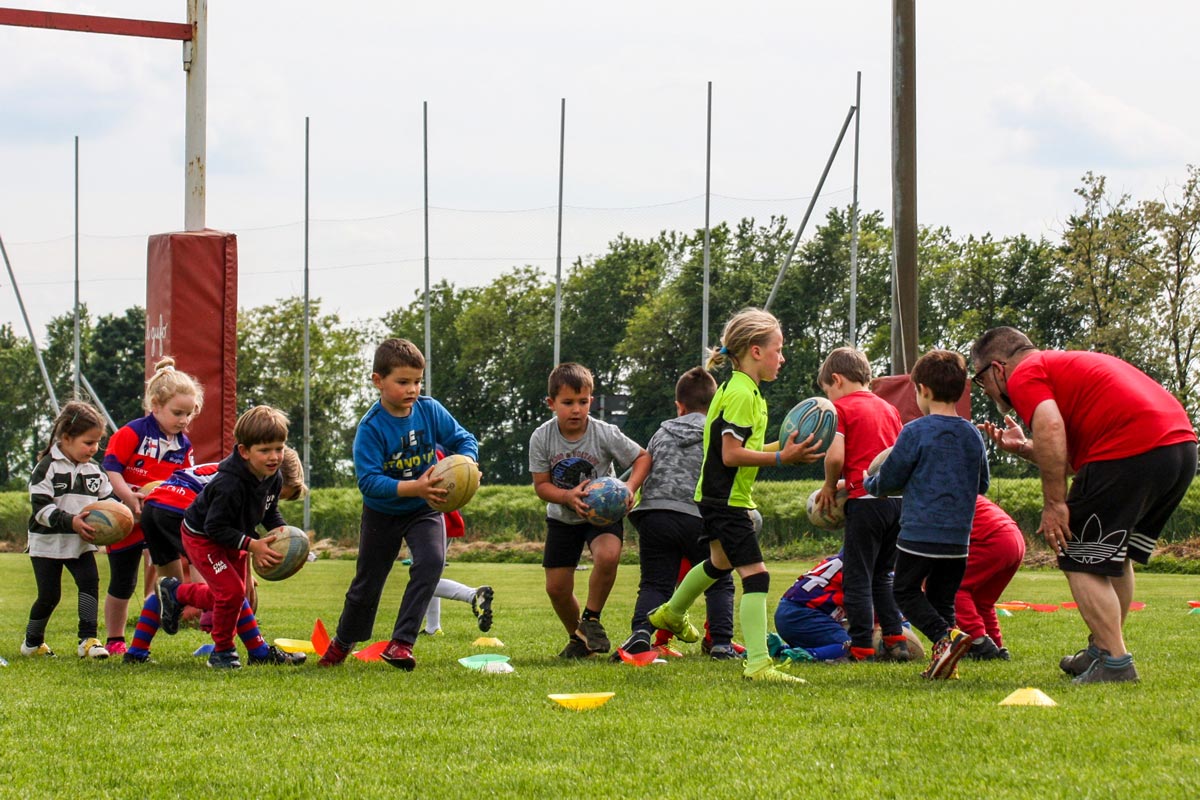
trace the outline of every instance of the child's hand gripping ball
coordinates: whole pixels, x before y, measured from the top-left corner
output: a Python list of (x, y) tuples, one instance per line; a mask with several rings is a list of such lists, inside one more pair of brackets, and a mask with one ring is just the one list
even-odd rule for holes
[(584, 501), (588, 508), (585, 518), (591, 525), (604, 526), (614, 524), (623, 518), (627, 510), (630, 493), (624, 483), (613, 477), (605, 476), (589, 482), (584, 488)]
[(100, 546), (116, 544), (129, 535), (134, 523), (133, 512), (124, 504), (115, 500), (102, 500), (88, 505), (81, 511), (81, 515), (87, 513), (82, 521), (93, 529), (93, 544)]
[(779, 435), (780, 447), (785, 446), (792, 431), (796, 433), (795, 441), (802, 444), (811, 433), (817, 454), (826, 452), (833, 440), (837, 427), (837, 415), (835, 407), (826, 397), (810, 397), (797, 404), (789, 411), (781, 425)]
[(475, 462), (465, 455), (456, 454), (446, 457), (430, 468), (433, 477), (442, 479), (435, 484), (437, 488), (446, 490), (445, 499), (439, 502), (429, 501), (430, 506), (440, 512), (447, 513), (460, 509), (471, 500), (480, 484), (480, 472)]
[(811, 524), (818, 528), (825, 530), (833, 530), (842, 528), (845, 524), (845, 503), (849, 494), (843, 486), (839, 486), (835, 494), (835, 503), (822, 511), (816, 502), (821, 492), (820, 488), (811, 493), (807, 500), (806, 507), (808, 518)]
[(261, 567), (257, 559), (252, 559), (255, 572), (262, 578), (269, 581), (279, 581), (290, 577), (300, 570), (307, 562), (310, 546), (307, 534), (299, 528), (292, 526), (283, 526), (269, 532), (277, 538), (268, 544), (271, 549), (282, 556), (282, 560), (274, 567)]

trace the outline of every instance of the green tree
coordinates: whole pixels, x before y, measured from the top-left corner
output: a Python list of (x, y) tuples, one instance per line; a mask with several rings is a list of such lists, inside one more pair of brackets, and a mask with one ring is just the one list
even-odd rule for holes
[(51, 414), (51, 410), (30, 340), (15, 335), (10, 324), (5, 324), (0, 327), (0, 405), (5, 411), (0, 417), (0, 489), (23, 489), (34, 464), (34, 454), (45, 445), (43, 439)]
[[(61, 315), (51, 318), (46, 327), (46, 345), (43, 351), (43, 358), (59, 403), (64, 403), (74, 397), (74, 315), (71, 310)], [(81, 304), (79, 312), (80, 320), (80, 366), (82, 373), (90, 379), (93, 361), (93, 322), (85, 304)], [(81, 394), (87, 400), (86, 388), (81, 386)]]
[[(343, 322), (337, 314), (321, 314), (320, 299), (310, 301), (310, 465), (312, 486), (344, 485), (352, 475), (351, 452), (355, 427), (354, 408), (362, 406), (363, 394), (369, 386), (369, 370), (361, 351), (364, 332)], [(304, 385), (303, 298), (293, 297), (238, 313), (238, 404), (240, 412), (254, 405), (268, 404), (282, 409), (291, 419), (290, 444), (303, 454)]]

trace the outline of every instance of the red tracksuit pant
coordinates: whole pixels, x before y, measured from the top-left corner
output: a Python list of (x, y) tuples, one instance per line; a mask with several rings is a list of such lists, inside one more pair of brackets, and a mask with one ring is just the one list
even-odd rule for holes
[(1019, 530), (1013, 525), (1011, 529), (1005, 528), (983, 538), (971, 538), (966, 570), (955, 599), (956, 626), (973, 638), (989, 635), (998, 646), (1003, 646), (995, 605), (1022, 563), (1025, 547)]
[(205, 584), (189, 583), (180, 585), (177, 592), (178, 602), (213, 612), (212, 635), (215, 650), (220, 651), (233, 649), (239, 612), (246, 597), (245, 580), (248, 554), (244, 551), (228, 549), (217, 544), (207, 537), (196, 536), (184, 528), (182, 537), (187, 556), (205, 580)]

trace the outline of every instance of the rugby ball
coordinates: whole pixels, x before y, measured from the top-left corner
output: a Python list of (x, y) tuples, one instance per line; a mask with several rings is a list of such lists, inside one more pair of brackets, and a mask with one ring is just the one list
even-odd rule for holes
[(307, 562), (310, 546), (307, 534), (299, 528), (292, 526), (284, 526), (270, 531), (277, 538), (268, 545), (275, 552), (282, 556), (282, 560), (273, 567), (265, 568), (260, 566), (256, 558), (252, 558), (254, 570), (264, 580), (279, 581), (290, 577), (300, 570)]
[[(919, 637), (912, 627), (905, 624), (902, 628), (910, 658), (914, 661), (919, 661), (924, 659), (926, 655), (924, 647)], [(873, 632), (873, 646), (877, 656), (883, 655), (885, 649), (882, 640), (881, 627), (876, 626)]]
[(869, 476), (875, 476), (879, 471), (883, 463), (891, 452), (892, 447), (886, 448), (876, 455), (869, 465), (867, 472)]
[(480, 472), (475, 462), (465, 455), (456, 454), (444, 458), (431, 468), (432, 476), (441, 478), (441, 482), (436, 484), (437, 488), (445, 489), (447, 493), (444, 500), (440, 502), (429, 501), (429, 505), (437, 511), (448, 513), (459, 509), (467, 504), (475, 494), (480, 484)]
[(801, 443), (812, 433), (818, 453), (825, 453), (831, 444), (837, 428), (837, 414), (833, 403), (824, 397), (810, 397), (797, 404), (789, 411), (781, 425), (779, 435), (780, 447), (785, 446), (791, 433), (796, 432), (795, 443)]
[(588, 509), (585, 519), (592, 525), (603, 526), (614, 524), (623, 518), (627, 510), (627, 502), (630, 496), (628, 489), (623, 482), (613, 477), (605, 476), (589, 482), (584, 488), (584, 501)]
[(836, 530), (845, 526), (845, 505), (848, 495), (847, 490), (843, 487), (839, 487), (835, 493), (835, 501), (834, 505), (822, 511), (818, 506), (816, 501), (821, 491), (820, 487), (809, 495), (806, 505), (806, 509), (809, 521), (813, 526), (825, 530)]
[(756, 535), (761, 535), (764, 521), (763, 516), (757, 508), (752, 509), (748, 509), (748, 514), (754, 529)]
[(134, 518), (131, 510), (121, 502), (114, 500), (104, 500), (85, 505), (80, 514), (87, 512), (84, 522), (94, 529), (94, 544), (100, 546), (114, 545), (128, 536), (134, 524)]

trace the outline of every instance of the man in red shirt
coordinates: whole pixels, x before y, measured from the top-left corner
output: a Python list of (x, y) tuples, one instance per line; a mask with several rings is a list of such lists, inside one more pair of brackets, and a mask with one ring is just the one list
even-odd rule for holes
[[(1039, 531), (1055, 552), (1090, 635), (1088, 647), (1062, 659), (1059, 666), (1079, 683), (1136, 681), (1138, 677), (1121, 631), (1134, 591), (1133, 561), (1146, 564), (1161, 530), (1185, 494), (1197, 469), (1197, 438), (1188, 415), (1176, 399), (1154, 380), (1120, 359), (1097, 352), (1039, 351), (1022, 332), (1005, 326), (986, 331), (972, 346), (973, 382), (980, 386), (1006, 416), (1004, 428), (988, 422), (979, 426), (999, 448), (1036, 463), (1041, 473), (1044, 503)], [(1009, 413), (1015, 411), (1033, 432), (1029, 439)], [(1074, 475), (1068, 492), (1067, 477)]]

